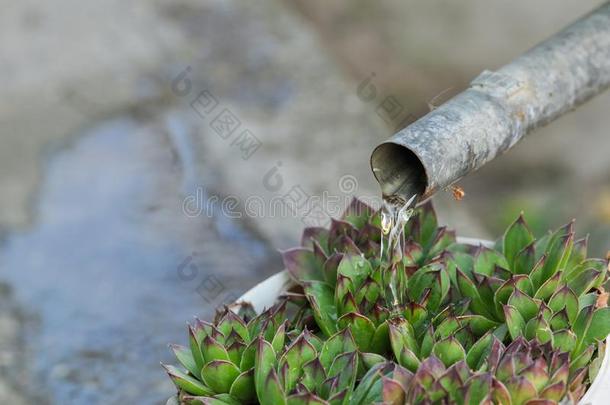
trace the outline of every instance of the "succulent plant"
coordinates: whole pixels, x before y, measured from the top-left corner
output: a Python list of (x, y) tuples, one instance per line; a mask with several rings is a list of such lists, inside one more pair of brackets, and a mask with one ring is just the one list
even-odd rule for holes
[(359, 356), (351, 333), (346, 329), (323, 341), (306, 329), (284, 348), (284, 334), (278, 333), (271, 343), (260, 334), (253, 342), (254, 358), (246, 360), (248, 371), (238, 374), (236, 371), (230, 374), (222, 370), (215, 370), (216, 376), (228, 379), (219, 387), (214, 389), (215, 393), (209, 392), (194, 393), (179, 386), (192, 395), (182, 395), (182, 401), (191, 404), (236, 404), (251, 403), (257, 400), (262, 405), (291, 404), (347, 404), (350, 398), (357, 379), (359, 368)]
[(222, 404), (252, 403), (297, 405), (304, 404), (506, 404), (551, 405), (563, 399), (578, 401), (597, 374), (605, 348), (603, 342), (610, 331), (610, 312), (600, 288), (607, 281), (608, 260), (587, 259), (587, 239), (575, 240), (572, 222), (536, 241), (521, 215), (508, 229), (501, 240), (493, 247), (458, 244), (454, 233), (438, 225), (432, 205), (426, 204), (391, 228), (382, 212), (377, 212), (355, 199), (340, 220), (333, 220), (329, 228), (305, 228), (301, 247), (283, 251), (284, 264), (298, 288), (282, 296), (278, 303), (258, 316), (245, 304), (219, 312), (213, 323), (198, 321), (189, 327), (190, 348), (172, 346), (185, 371), (167, 365), (167, 370), (185, 403)]
[(383, 354), (390, 349), (388, 319), (399, 316), (408, 320), (412, 326), (419, 326), (438, 313), (443, 304), (448, 304), (450, 281), (442, 251), (455, 243), (455, 234), (443, 228), (437, 228), (436, 217), (431, 205), (427, 204), (414, 215), (408, 225), (408, 235), (399, 252), (391, 251), (388, 255), (381, 249), (382, 241), (381, 216), (356, 200), (349, 206), (341, 221), (333, 221), (329, 230), (321, 228), (306, 228), (303, 235), (303, 246), (283, 252), (284, 263), (294, 280), (303, 288), (318, 326), (325, 335), (329, 336), (346, 327), (350, 328), (361, 351)]
[(304, 231), (303, 247), (284, 251), (284, 263), (291, 275), (303, 288), (318, 326), (327, 336), (344, 327), (350, 328), (361, 351), (386, 354), (390, 345), (398, 362), (414, 372), (421, 360), (442, 347), (453, 347), (455, 359), (464, 358), (475, 343), (489, 330), (506, 342), (519, 336), (550, 343), (556, 348), (570, 352), (574, 358), (586, 351), (610, 332), (610, 309), (594, 307), (599, 294), (595, 290), (607, 280), (607, 260), (586, 259), (586, 238), (575, 242), (572, 222), (536, 242), (521, 215), (507, 230), (497, 250), (481, 246), (475, 248), (456, 243), (453, 233), (437, 227), (437, 219), (430, 204), (423, 205), (404, 228), (405, 242), (398, 245), (400, 253), (385, 254), (380, 248), (383, 236), (379, 216), (355, 201), (347, 210), (342, 221), (333, 221), (330, 230), (310, 227)]
[(470, 300), (469, 312), (498, 325), (495, 332), (498, 337), (507, 332), (511, 340), (521, 336), (530, 339), (536, 338), (543, 343), (549, 342), (554, 348), (571, 353), (573, 358), (589, 351), (597, 341), (605, 338), (610, 332), (610, 308), (598, 305), (599, 289), (607, 280), (608, 261), (599, 259), (587, 259), (587, 238), (574, 241), (573, 221), (537, 241), (533, 236), (521, 215), (508, 229), (499, 244), (499, 250), (478, 246), (472, 254), (463, 253), (463, 247), (457, 246), (449, 261), (455, 264), (448, 266), (452, 283), (462, 296)]
[(356, 405), (382, 402), (389, 405), (416, 404), (456, 404), (460, 405), (477, 404), (546, 405), (556, 404), (567, 396), (575, 404), (585, 391), (584, 372), (576, 371), (571, 377), (568, 357), (568, 353), (552, 349), (548, 343), (544, 345), (534, 341), (527, 342), (524, 338), (520, 337), (506, 347), (495, 337), (490, 352), (484, 357), (480, 368), (473, 370), (463, 359), (448, 367), (440, 359), (433, 355), (424, 360), (414, 373), (393, 362), (383, 362), (372, 367), (363, 378), (354, 393), (351, 404)]
[(186, 370), (185, 372), (173, 366), (163, 366), (183, 397), (211, 397), (219, 395), (229, 396), (245, 403), (257, 399), (254, 383), (254, 369), (259, 341), (263, 339), (279, 351), (283, 348), (288, 323), (286, 314), (287, 302), (282, 301), (257, 316), (250, 304), (239, 304), (237, 311), (227, 307), (217, 313), (215, 321), (210, 323), (196, 319), (194, 325), (189, 325), (189, 348), (177, 345), (170, 345), (179, 362)]

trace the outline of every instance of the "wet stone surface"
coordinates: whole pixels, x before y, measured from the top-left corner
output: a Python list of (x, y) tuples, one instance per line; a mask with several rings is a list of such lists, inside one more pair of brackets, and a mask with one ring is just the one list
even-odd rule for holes
[(35, 391), (49, 403), (159, 403), (173, 392), (173, 386), (159, 365), (159, 361), (174, 362), (166, 346), (169, 342), (186, 344), (185, 321), (195, 316), (210, 317), (214, 309), (225, 300), (233, 300), (262, 277), (261, 271), (266, 272), (269, 254), (267, 246), (253, 235), (225, 218), (191, 217), (184, 214), (182, 206), (186, 183), (184, 173), (193, 173), (175, 140), (189, 141), (182, 135), (168, 136), (163, 125), (141, 124), (132, 118), (120, 118), (99, 124), (47, 159), (43, 181), (35, 203), (33, 223), (28, 229), (7, 235), (0, 246), (0, 260), (4, 269), (0, 280), (12, 286), (13, 300), (39, 320), (25, 329), (25, 346), (36, 387), (21, 387), (28, 392)]

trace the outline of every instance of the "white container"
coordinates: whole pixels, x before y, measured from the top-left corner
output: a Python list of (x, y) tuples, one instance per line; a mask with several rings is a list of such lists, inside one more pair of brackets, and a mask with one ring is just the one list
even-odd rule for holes
[[(266, 308), (271, 307), (276, 301), (279, 295), (287, 290), (295, 284), (290, 278), (288, 272), (285, 270), (274, 275), (259, 283), (242, 295), (237, 301), (245, 301), (252, 304), (257, 313), (261, 312)], [(579, 403), (579, 405), (610, 405), (610, 337), (606, 340), (607, 345), (607, 349), (597, 377)], [(458, 242), (467, 244), (476, 245), (481, 244), (488, 247), (492, 247), (494, 242), (469, 238), (465, 238), (459, 237)], [(172, 398), (166, 404), (171, 405), (177, 404), (176, 399)]]

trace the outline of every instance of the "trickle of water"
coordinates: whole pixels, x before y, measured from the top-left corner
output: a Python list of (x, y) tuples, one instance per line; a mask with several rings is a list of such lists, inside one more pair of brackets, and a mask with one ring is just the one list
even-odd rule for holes
[[(418, 195), (413, 195), (404, 205), (399, 206), (389, 203), (385, 203), (381, 213), (381, 248), (380, 257), (384, 258), (384, 253), (389, 263), (391, 263), (395, 252), (402, 252), (405, 244), (404, 229), (407, 222), (413, 214), (414, 210), (411, 206)], [(392, 294), (393, 304), (396, 307), (399, 303), (397, 288), (396, 272), (392, 272), (389, 286)], [(387, 236), (387, 243), (384, 242)]]

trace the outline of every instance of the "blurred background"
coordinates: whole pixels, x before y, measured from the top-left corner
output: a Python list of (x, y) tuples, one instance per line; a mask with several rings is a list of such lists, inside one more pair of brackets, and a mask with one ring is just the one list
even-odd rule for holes
[[(233, 0), (57, 0), (3, 2), (0, 17), (0, 193), (0, 403), (77, 404), (162, 403), (175, 390), (157, 363), (173, 361), (166, 343), (186, 344), (186, 323), (194, 316), (209, 318), (216, 308), (282, 268), (277, 251), (297, 244), (304, 225), (324, 224), (356, 195), (378, 203), (378, 189), (369, 168), (369, 154), (378, 143), (460, 91), (483, 69), (495, 69), (601, 3), (597, 0), (492, 2), (480, 0), (451, 1), (263, 0), (252, 2)], [(434, 198), (441, 219), (466, 237), (495, 238), (523, 210), (532, 228), (539, 234), (575, 218), (579, 235), (590, 234), (591, 255), (605, 255), (610, 246), (610, 93), (604, 94), (524, 140), (511, 151), (460, 183), (467, 196), (460, 202), (444, 191)]]

